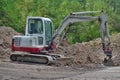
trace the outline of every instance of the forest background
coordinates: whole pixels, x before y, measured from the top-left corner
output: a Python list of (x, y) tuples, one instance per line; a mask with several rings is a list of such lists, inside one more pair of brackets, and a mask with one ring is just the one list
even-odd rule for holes
[[(120, 32), (120, 0), (0, 0), (0, 26), (7, 26), (11, 27), (17, 31), (18, 32), (23, 33), (25, 32), (25, 28), (26, 18), (28, 16), (40, 16), (50, 18), (52, 21), (55, 29), (57, 29), (61, 22), (64, 18), (67, 15), (72, 12), (89, 11), (99, 11), (104, 10), (108, 17), (108, 24), (110, 32), (110, 34), (114, 34)], [(99, 35), (99, 31), (98, 22), (84, 22), (82, 23), (77, 23), (73, 25), (72, 26), (68, 34), (67, 35), (67, 40), (70, 44), (78, 42), (82, 42), (89, 41), (93, 39), (98, 38), (100, 34)]]

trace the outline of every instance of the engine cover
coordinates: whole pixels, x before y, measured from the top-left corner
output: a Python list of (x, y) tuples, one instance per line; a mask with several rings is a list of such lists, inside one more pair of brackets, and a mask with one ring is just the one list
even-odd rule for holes
[(12, 50), (15, 51), (22, 51), (34, 53), (38, 53), (43, 50), (45, 50), (45, 46), (43, 44), (43, 38), (39, 36), (14, 36), (12, 42)]

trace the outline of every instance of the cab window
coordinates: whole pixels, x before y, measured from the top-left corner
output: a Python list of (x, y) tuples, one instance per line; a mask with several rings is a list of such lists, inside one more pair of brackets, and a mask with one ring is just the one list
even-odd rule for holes
[(29, 34), (42, 34), (43, 32), (43, 24), (41, 19), (29, 19), (28, 22), (28, 30)]

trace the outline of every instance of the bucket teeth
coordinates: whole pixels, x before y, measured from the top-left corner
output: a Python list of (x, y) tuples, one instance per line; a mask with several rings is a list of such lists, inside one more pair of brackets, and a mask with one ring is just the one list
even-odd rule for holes
[(104, 58), (103, 64), (106, 66), (114, 66), (114, 64), (111, 58)]

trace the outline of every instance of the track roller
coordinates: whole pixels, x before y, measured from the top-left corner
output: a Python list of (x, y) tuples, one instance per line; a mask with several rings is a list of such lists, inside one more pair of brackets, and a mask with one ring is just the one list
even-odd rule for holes
[(12, 61), (17, 61), (17, 56), (15, 55), (11, 55), (10, 58)]

